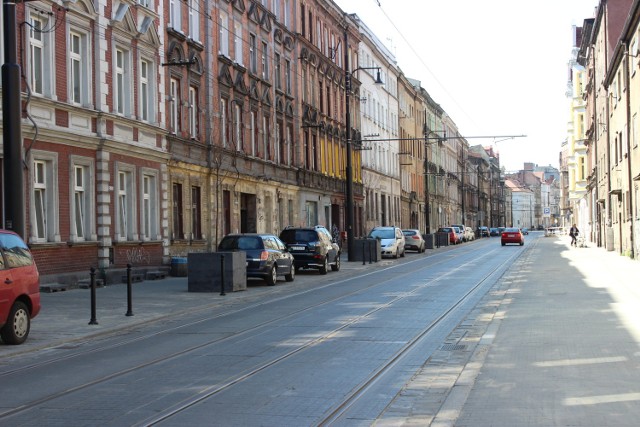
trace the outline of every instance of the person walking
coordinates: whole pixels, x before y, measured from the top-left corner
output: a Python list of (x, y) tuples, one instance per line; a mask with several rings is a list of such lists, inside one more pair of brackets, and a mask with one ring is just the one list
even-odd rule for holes
[(577, 237), (579, 233), (579, 231), (575, 223), (573, 225), (570, 229), (569, 234), (571, 238), (571, 245), (577, 247)]

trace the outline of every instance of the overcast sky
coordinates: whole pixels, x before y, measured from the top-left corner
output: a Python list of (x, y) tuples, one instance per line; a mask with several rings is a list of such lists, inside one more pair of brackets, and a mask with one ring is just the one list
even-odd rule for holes
[[(524, 161), (557, 167), (562, 142), (567, 139), (567, 123), (569, 119), (568, 100), (565, 95), (568, 79), (568, 63), (571, 56), (573, 25), (582, 26), (584, 19), (593, 17), (598, 0), (539, 0), (533, 1), (503, 0), (334, 0), (346, 13), (357, 13), (373, 33), (395, 53), (398, 65), (407, 76), (421, 81), (422, 85), (453, 119), (463, 136), (526, 135), (526, 137), (504, 140), (497, 143), (501, 164), (508, 170), (522, 169)], [(470, 144), (492, 145), (492, 139), (468, 138)]]

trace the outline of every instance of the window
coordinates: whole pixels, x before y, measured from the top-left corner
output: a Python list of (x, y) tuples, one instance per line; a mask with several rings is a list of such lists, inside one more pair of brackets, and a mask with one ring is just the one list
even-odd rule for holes
[(37, 242), (41, 242), (60, 241), (58, 230), (58, 196), (57, 177), (56, 173), (57, 169), (57, 157), (56, 153), (34, 151), (32, 153), (32, 181), (31, 208), (30, 217), (32, 226), (31, 231), (31, 238)]
[(269, 71), (268, 52), (268, 46), (266, 42), (262, 42), (261, 60), (262, 72), (262, 77), (264, 80), (268, 80)]
[(141, 190), (141, 209), (142, 213), (141, 220), (141, 234), (143, 240), (157, 240), (159, 227), (158, 210), (158, 189), (157, 182), (158, 180), (156, 171), (152, 170), (145, 170), (142, 175)]
[(75, 241), (81, 241), (96, 240), (94, 229), (94, 202), (92, 178), (93, 163), (91, 159), (74, 156), (72, 155), (70, 173), (71, 192), (70, 209), (71, 232), (70, 240)]
[(262, 122), (263, 134), (263, 145), (264, 159), (267, 160), (271, 160), (271, 152), (269, 142), (269, 119), (267, 116), (263, 116)]
[(198, 90), (194, 87), (189, 87), (189, 127), (190, 137), (195, 139), (198, 135), (198, 128), (199, 124), (198, 119)]
[(287, 94), (291, 94), (292, 90), (291, 69), (291, 63), (289, 60), (285, 60), (285, 86), (286, 92)]
[(129, 62), (129, 53), (122, 49), (118, 48), (115, 53), (114, 104), (115, 113), (126, 115), (130, 115), (130, 85)]
[(253, 74), (257, 74), (257, 45), (256, 36), (252, 34), (251, 33), (249, 40), (249, 47), (250, 61), (250, 65), (249, 63), (250, 70)]
[(135, 229), (134, 224), (135, 213), (133, 177), (133, 169), (120, 166), (120, 170), (117, 171), (116, 196), (116, 229), (115, 238), (119, 241), (134, 240), (137, 236), (134, 235)]
[(184, 239), (183, 216), (183, 203), (182, 184), (178, 183), (173, 183), (172, 205), (173, 221), (173, 239)]
[(282, 89), (281, 78), (281, 61), (280, 54), (276, 53), (274, 57), (274, 59), (275, 77), (274, 75), (275, 81), (276, 89), (280, 90)]
[(198, 239), (198, 240), (203, 238), (201, 220), (202, 216), (201, 209), (201, 191), (200, 187), (196, 186), (192, 186), (191, 193), (191, 199), (192, 207), (191, 211), (192, 215), (192, 239)]
[(171, 77), (170, 84), (170, 104), (169, 108), (170, 120), (170, 129), (173, 134), (177, 134), (180, 130), (179, 109), (179, 83), (177, 79)]
[[(284, 19), (283, 17), (284, 25), (285, 27), (289, 27), (291, 23), (290, 8), (290, 0), (284, 0)], [(304, 13), (301, 15), (304, 16)]]
[(241, 65), (244, 63), (243, 58), (243, 51), (242, 28), (242, 22), (234, 22), (234, 58), (235, 62)]
[(83, 85), (83, 59), (81, 46), (82, 44), (82, 36), (79, 34), (74, 32), (70, 32), (69, 37), (69, 59), (70, 63), (69, 72), (70, 73), (69, 80), (70, 92), (71, 90), (70, 98), (71, 102), (78, 104), (82, 103)]
[(34, 12), (30, 16), (29, 25), (27, 26), (29, 46), (29, 81), (31, 91), (36, 94), (48, 96), (52, 96), (52, 82), (51, 77), (53, 74), (51, 68), (52, 61), (51, 58), (52, 53), (50, 50), (53, 45), (50, 41), (52, 32), (50, 31), (48, 19), (38, 13)]
[(221, 125), (221, 138), (223, 147), (227, 147), (228, 141), (228, 127), (227, 123), (228, 119), (227, 110), (227, 100), (221, 97), (220, 103)]
[(199, 32), (200, 34), (200, 12), (199, 8), (200, 0), (189, 0), (189, 32), (191, 40), (199, 41), (200, 39)]
[(169, 0), (169, 26), (175, 30), (181, 32), (181, 0)]
[(243, 143), (242, 120), (242, 106), (236, 103), (234, 106), (234, 135), (235, 139), (236, 151), (243, 151)]
[(219, 42), (220, 44), (219, 49), (219, 53), (229, 58), (229, 26), (228, 17), (226, 13), (220, 11), (219, 22)]
[(148, 121), (149, 117), (149, 98), (148, 100), (149, 92), (148, 69), (148, 61), (142, 60), (140, 64), (140, 118), (144, 121)]
[(251, 153), (252, 156), (258, 156), (258, 149), (257, 145), (258, 141), (258, 132), (256, 118), (256, 112), (251, 110), (250, 115), (250, 123)]

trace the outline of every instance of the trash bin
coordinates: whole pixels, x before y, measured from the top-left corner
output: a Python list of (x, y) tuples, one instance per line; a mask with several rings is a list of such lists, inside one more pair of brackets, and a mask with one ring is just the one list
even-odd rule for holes
[(172, 257), (171, 262), (171, 275), (175, 277), (186, 277), (188, 272), (187, 267), (188, 269), (187, 258), (185, 257)]

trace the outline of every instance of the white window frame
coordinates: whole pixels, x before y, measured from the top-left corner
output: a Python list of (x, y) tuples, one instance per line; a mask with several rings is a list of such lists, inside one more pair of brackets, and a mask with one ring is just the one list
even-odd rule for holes
[(199, 121), (198, 120), (198, 89), (193, 86), (189, 86), (189, 131), (190, 137), (194, 139), (197, 138), (198, 134)]
[[(95, 229), (95, 202), (94, 163), (93, 159), (79, 156), (71, 156), (70, 160), (70, 175), (69, 180), (70, 190), (69, 211), (70, 225), (70, 241), (76, 242), (81, 241), (96, 241), (97, 237)], [(77, 179), (80, 175), (81, 182)], [(77, 224), (79, 220), (82, 224)]]
[(195, 41), (200, 41), (200, 0), (189, 0), (189, 28), (190, 38)]
[(154, 240), (160, 240), (159, 229), (159, 195), (158, 191), (159, 185), (159, 174), (157, 170), (148, 168), (141, 169), (140, 191), (141, 195), (140, 200), (141, 224), (141, 240), (145, 241)]
[(220, 106), (221, 128), (221, 136), (222, 146), (226, 148), (228, 146), (227, 135), (227, 128), (228, 124), (227, 123), (228, 119), (227, 114), (227, 100), (224, 98), (220, 98)]
[(114, 52), (114, 71), (113, 94), (113, 109), (116, 114), (127, 116), (131, 116), (131, 70), (130, 68), (131, 60), (129, 51), (121, 47), (117, 47)]
[[(56, 98), (53, 90), (55, 75), (53, 71), (53, 46), (55, 45), (52, 41), (53, 32), (50, 31), (50, 20), (42, 14), (31, 10), (29, 13), (29, 25), (25, 25), (25, 39), (28, 40), (29, 52), (26, 59), (28, 71), (30, 90), (34, 94), (51, 98)], [(40, 66), (39, 71), (34, 63), (36, 57), (39, 58)]]
[(257, 75), (257, 38), (254, 34), (250, 34), (249, 39), (249, 70), (252, 74)]
[(30, 151), (31, 178), (30, 205), (30, 219), (31, 223), (30, 236), (30, 241), (35, 243), (54, 242), (60, 242), (59, 227), (59, 200), (58, 177), (56, 172), (58, 169), (58, 158), (57, 153), (35, 150)]
[(262, 43), (261, 55), (262, 77), (264, 80), (268, 80), (269, 70), (269, 59), (268, 57), (269, 53), (268, 48), (268, 44), (265, 40)]
[(115, 218), (114, 241), (134, 241), (138, 239), (135, 220), (136, 216), (135, 189), (134, 185), (135, 181), (135, 168), (132, 166), (117, 162), (115, 175), (116, 179), (115, 194)]
[(170, 78), (169, 116), (170, 124), (170, 133), (176, 134), (180, 131), (179, 110), (178, 106), (180, 101), (179, 96), (179, 91), (180, 85), (178, 80), (174, 78)]
[(220, 11), (219, 18), (219, 54), (230, 57), (229, 50), (229, 18), (227, 13)]
[(235, 145), (236, 151), (242, 151), (243, 145), (242, 120), (242, 106), (236, 102), (234, 105), (234, 129)]
[(236, 21), (234, 24), (234, 57), (235, 55), (234, 61), (238, 64), (243, 65), (244, 61), (243, 60), (243, 46), (242, 31), (243, 27), (241, 21)]
[(73, 30), (69, 32), (68, 46), (69, 58), (69, 100), (75, 104), (83, 104), (83, 94), (87, 90), (83, 88), (84, 74), (85, 70), (82, 51), (83, 39), (83, 35)]
[(181, 21), (181, 10), (182, 0), (169, 0), (169, 27), (174, 29), (175, 31), (182, 32)]
[(146, 122), (155, 122), (154, 95), (154, 84), (153, 77), (155, 74), (155, 68), (152, 61), (142, 57), (139, 62), (139, 66), (138, 70), (139, 74), (139, 89), (138, 98), (139, 108), (138, 115), (140, 120)]

